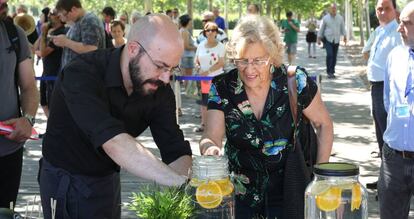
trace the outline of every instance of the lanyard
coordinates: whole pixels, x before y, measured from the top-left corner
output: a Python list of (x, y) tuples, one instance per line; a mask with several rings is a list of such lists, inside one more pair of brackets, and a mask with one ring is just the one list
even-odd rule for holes
[(414, 53), (413, 49), (409, 49), (409, 72), (407, 76), (405, 92), (405, 97), (407, 97), (411, 91), (413, 88), (414, 90), (413, 81), (414, 63)]

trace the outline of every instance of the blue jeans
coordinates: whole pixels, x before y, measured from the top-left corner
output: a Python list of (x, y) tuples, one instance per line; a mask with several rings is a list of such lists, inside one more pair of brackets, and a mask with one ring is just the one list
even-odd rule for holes
[(386, 144), (384, 144), (382, 153), (382, 161), (380, 171), (380, 175), (378, 183), (378, 191), (380, 215), (380, 219), (407, 219), (409, 214), (411, 197), (414, 191), (414, 159), (405, 159), (399, 154), (398, 154)]
[(337, 56), (339, 45), (339, 43), (333, 43), (326, 41), (325, 40), (326, 57), (327, 74), (329, 75), (333, 75), (335, 72), (335, 68), (336, 64)]
[(383, 152), (382, 151), (382, 147), (384, 143), (383, 139), (383, 135), (386, 129), (387, 112), (385, 110), (383, 96), (383, 92), (384, 86), (383, 82), (372, 82), (371, 89), (372, 107), (372, 111), (375, 127), (376, 135), (377, 143), (378, 141), (379, 153)]

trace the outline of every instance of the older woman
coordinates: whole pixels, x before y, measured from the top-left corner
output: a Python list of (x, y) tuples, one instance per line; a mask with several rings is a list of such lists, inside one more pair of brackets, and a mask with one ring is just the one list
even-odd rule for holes
[[(225, 133), (227, 140), (225, 147), (225, 153), (229, 160), (229, 166), (234, 176), (236, 192), (236, 215), (242, 215), (246, 218), (259, 217), (276, 218), (282, 218), (283, 188), (283, 172), (288, 150), (292, 147), (294, 126), (289, 104), (289, 98), (287, 92), (287, 66), (282, 64), (283, 50), (278, 29), (268, 18), (253, 15), (241, 19), (233, 32), (233, 36), (227, 47), (228, 57), (233, 59), (237, 68), (214, 79), (209, 93), (208, 106), (205, 131), (200, 142), (200, 152), (205, 155), (218, 155), (222, 148), (222, 141)], [(303, 113), (312, 123), (317, 131), (319, 144), (317, 162), (328, 162), (333, 140), (333, 128), (331, 119), (322, 101), (316, 84), (308, 77), (303, 68), (297, 68), (296, 73), (298, 88), (298, 103), (304, 109)]]

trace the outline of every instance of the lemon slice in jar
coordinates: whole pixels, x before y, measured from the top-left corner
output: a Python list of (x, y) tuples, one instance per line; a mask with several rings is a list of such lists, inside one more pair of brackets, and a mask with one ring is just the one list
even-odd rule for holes
[(225, 196), (229, 195), (233, 192), (234, 188), (233, 184), (232, 183), (228, 177), (224, 179), (217, 180), (213, 181), (215, 182), (219, 185), (222, 192), (222, 195)]
[(201, 207), (208, 209), (212, 209), (218, 207), (221, 203), (223, 199), (223, 194), (220, 187), (217, 183), (213, 181), (209, 181), (201, 184), (197, 187), (195, 195), (198, 203)]
[(351, 211), (353, 211), (360, 208), (360, 207), (362, 200), (362, 194), (360, 185), (355, 183), (352, 187), (352, 191), (351, 206)]
[(332, 186), (326, 191), (316, 196), (316, 204), (319, 209), (323, 211), (333, 211), (337, 209), (340, 206), (341, 202), (342, 189), (336, 186)]

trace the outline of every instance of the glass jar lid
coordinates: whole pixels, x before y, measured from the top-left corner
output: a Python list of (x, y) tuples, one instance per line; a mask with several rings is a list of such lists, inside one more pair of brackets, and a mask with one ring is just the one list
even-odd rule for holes
[(354, 176), (359, 175), (359, 166), (354, 164), (342, 162), (330, 162), (328, 163), (322, 163), (314, 165), (314, 173), (319, 175), (326, 176)]
[(223, 156), (199, 156), (193, 158), (192, 173), (192, 178), (203, 179), (220, 179), (229, 175), (228, 165), (228, 161), (227, 157)]

